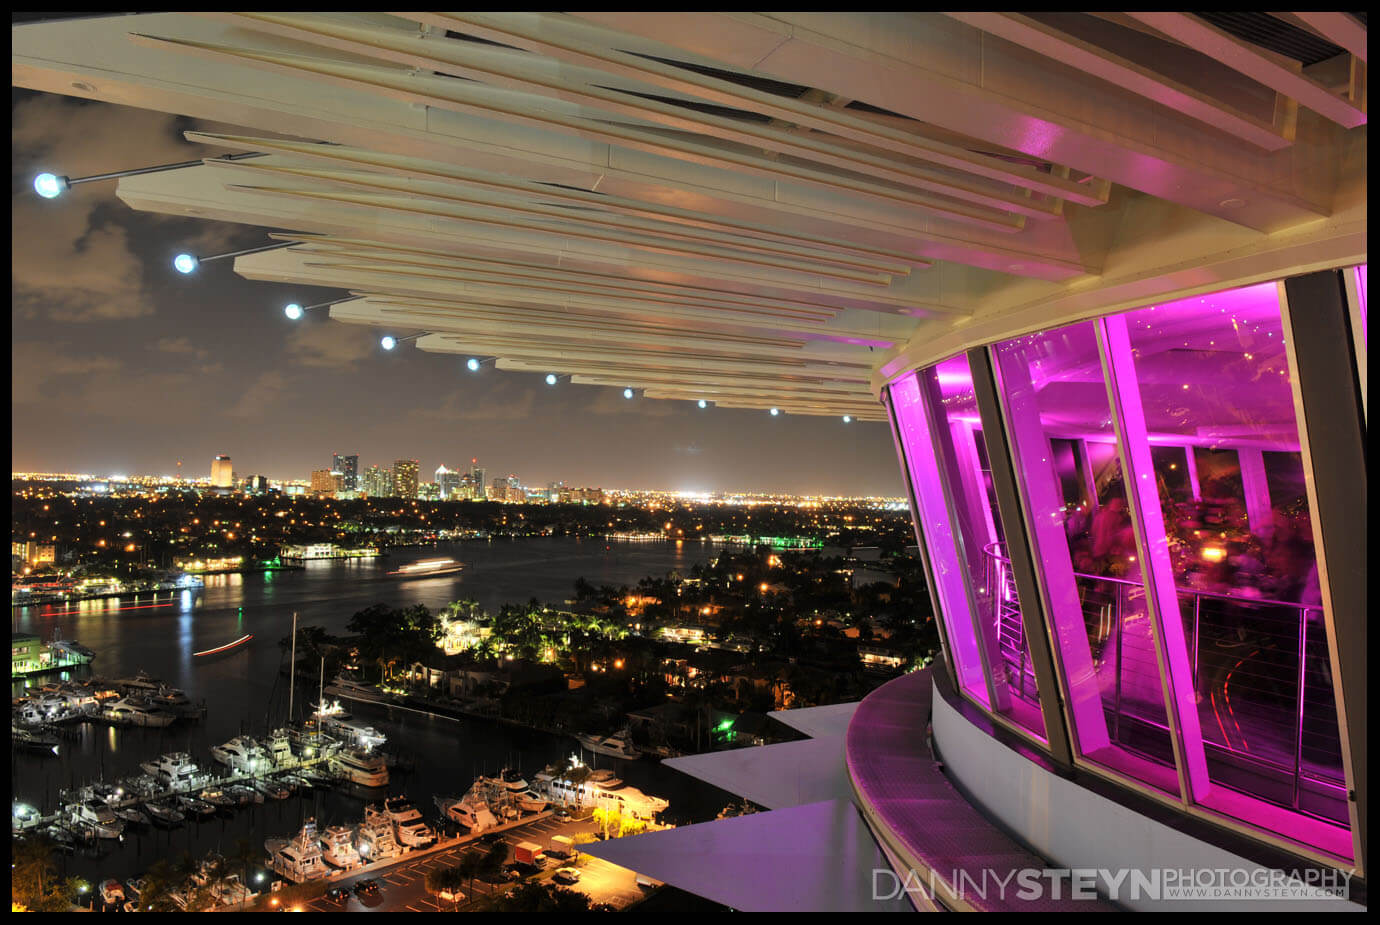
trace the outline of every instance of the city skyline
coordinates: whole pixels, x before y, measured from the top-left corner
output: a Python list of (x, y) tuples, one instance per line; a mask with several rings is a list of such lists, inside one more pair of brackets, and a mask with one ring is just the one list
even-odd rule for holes
[(536, 485), (561, 480), (590, 484), (666, 484), (689, 490), (779, 490), (806, 493), (900, 495), (902, 488), (887, 427), (881, 423), (713, 407), (699, 409), (694, 402), (623, 398), (623, 388), (545, 383), (539, 374), (467, 369), (464, 357), (419, 354), (409, 342), (383, 352), (375, 332), (334, 322), (314, 311), (295, 324), (284, 318), (283, 305), (339, 299), (344, 292), (243, 279), (224, 261), (186, 278), (172, 271), (167, 261), (180, 249), (205, 255), (264, 245), (268, 229), (133, 211), (115, 197), (115, 182), (86, 184), (53, 201), (32, 194), (32, 175), (45, 169), (75, 177), (219, 154), (181, 139), (182, 130), (237, 128), (135, 109), (15, 89), (12, 93), (13, 280), (12, 469), (171, 472), (228, 452), (240, 473), (308, 474), (324, 464), (316, 447), (348, 447), (363, 460), (421, 459), (428, 472), (445, 460), (532, 460), (523, 477)]

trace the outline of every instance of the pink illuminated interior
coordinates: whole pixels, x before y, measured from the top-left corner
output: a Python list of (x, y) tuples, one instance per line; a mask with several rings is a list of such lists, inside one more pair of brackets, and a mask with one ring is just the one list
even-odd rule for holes
[[(1346, 859), (1352, 852), (1337, 712), (1294, 396), (1275, 282), (1169, 302), (992, 345), (998, 387), (1061, 679), (1065, 712), (1080, 756), (1199, 805)], [(970, 696), (981, 701), (976, 675), (986, 654), (995, 712), (1037, 702), (1041, 693), (1022, 684), (1026, 652), (1015, 639), (1021, 610), (1002, 543), (1005, 533), (990, 492), (987, 461), (966, 357), (959, 356), (896, 382), (891, 389), (927, 544), (942, 541), (945, 571), (936, 590)], [(1365, 293), (1365, 266), (1355, 268), (1360, 293)], [(956, 587), (966, 569), (973, 594)]]

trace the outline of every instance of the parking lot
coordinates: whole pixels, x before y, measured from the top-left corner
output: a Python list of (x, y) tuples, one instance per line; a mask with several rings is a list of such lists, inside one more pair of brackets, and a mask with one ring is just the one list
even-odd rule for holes
[[(465, 854), (484, 855), (489, 846), (478, 840), (469, 843), (401, 862), (385, 870), (362, 873), (335, 881), (332, 886), (342, 886), (352, 891), (348, 901), (343, 905), (321, 897), (306, 904), (309, 911), (332, 912), (367, 912), (400, 911), (423, 912), (452, 911), (457, 907), (449, 902), (441, 902), (425, 888), (425, 878), (430, 871), (456, 865)], [(592, 902), (606, 903), (622, 908), (645, 895), (636, 884), (634, 872), (583, 854), (579, 862), (580, 882), (566, 887), (589, 895)], [(552, 848), (552, 838), (557, 835), (573, 837), (577, 834), (596, 831), (597, 827), (592, 820), (564, 820), (548, 817), (501, 832), (511, 862), (515, 844), (532, 841), (545, 849)], [(490, 883), (477, 878), (461, 888), (468, 896), (458, 907), (463, 910), (474, 900), (488, 899), (524, 881), (549, 881), (557, 868), (570, 865), (552, 859), (543, 871), (510, 883)], [(362, 899), (352, 893), (356, 882), (373, 878), (380, 887), (380, 895)]]

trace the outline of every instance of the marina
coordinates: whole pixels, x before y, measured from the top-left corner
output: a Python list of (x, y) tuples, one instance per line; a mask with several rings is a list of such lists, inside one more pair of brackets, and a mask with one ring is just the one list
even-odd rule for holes
[[(673, 569), (684, 570), (714, 553), (708, 545), (639, 544), (555, 538), (515, 542), (474, 541), (409, 551), (417, 560), (445, 555), (465, 561), (464, 584), (392, 581), (384, 576), (383, 560), (321, 561), (293, 573), (212, 576), (203, 589), (165, 610), (125, 610), (115, 601), (91, 601), (81, 616), (62, 618), (65, 630), (98, 652), (105, 674), (127, 685), (116, 693), (156, 697), (160, 687), (178, 687), (193, 703), (210, 705), (200, 721), (180, 720), (164, 728), (113, 725), (74, 717), (42, 731), (58, 738), (58, 752), (17, 750), (12, 755), (15, 800), (30, 810), (23, 819), (51, 819), (60, 804), (59, 790), (77, 791), (98, 780), (115, 782), (145, 774), (140, 765), (180, 751), (208, 778), (170, 796), (168, 788), (128, 804), (150, 819), (149, 825), (126, 824), (123, 840), (86, 840), (78, 833), (62, 833), (67, 849), (59, 857), (64, 872), (97, 883), (110, 876), (138, 878), (158, 859), (223, 851), (244, 838), (261, 847), (265, 838), (291, 838), (310, 815), (323, 833), (335, 826), (352, 827), (357, 841), (386, 852), (402, 850), (391, 823), (368, 826), (365, 809), (404, 794), (437, 834), (454, 824), (435, 805), (436, 797), (461, 797), (480, 776), (498, 780), (506, 767), (535, 771), (568, 758), (580, 746), (565, 736), (469, 716), (445, 717), (386, 703), (371, 686), (345, 681), (325, 685), (327, 697), (347, 701), (352, 720), (386, 735), (389, 752), (427, 757), (409, 769), (405, 760), (388, 768), (389, 784), (371, 790), (326, 779), (326, 760), (256, 778), (219, 762), (211, 752), (247, 734), (276, 762), (292, 748), (286, 721), (286, 651), (275, 644), (289, 637), (294, 610), (302, 626), (318, 625), (340, 634), (353, 613), (382, 600), (393, 606), (426, 605), (434, 611), (467, 594), (495, 612), (503, 602), (538, 595), (554, 602), (565, 600), (576, 578), (618, 586)], [(672, 819), (712, 818), (730, 796), (700, 794), (705, 788), (651, 762), (629, 762), (585, 754), (586, 762), (618, 767), (619, 777), (643, 791), (670, 799)], [(202, 790), (244, 783), (263, 793), (265, 802), (219, 808), (199, 798)], [(42, 608), (20, 608), (14, 628), (51, 636), (53, 623)], [(250, 632), (259, 639), (204, 664), (191, 654)], [(309, 714), (320, 693), (317, 680), (298, 678), (297, 716)], [(518, 820), (506, 819), (485, 807), (495, 831), (535, 816), (520, 806)], [(92, 680), (79, 673), (68, 681)]]

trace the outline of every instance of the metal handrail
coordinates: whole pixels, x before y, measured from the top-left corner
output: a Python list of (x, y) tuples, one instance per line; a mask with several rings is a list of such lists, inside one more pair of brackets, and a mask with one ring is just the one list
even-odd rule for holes
[[(1233, 603), (1281, 607), (1299, 610), (1322, 611), (1322, 606), (1302, 603), (1241, 596), (1227, 593), (1201, 591), (1189, 588), (1175, 588), (1179, 594), (1192, 594), (1197, 597), (1209, 598), (1229, 601)], [(1143, 588), (1145, 582), (1128, 579), (1073, 572), (1075, 578), (1084, 578), (1094, 581), (1107, 582)], [(1009, 564), (1011, 560), (997, 552), (1003, 544), (997, 542), (984, 547), (983, 552), (995, 560)]]

